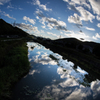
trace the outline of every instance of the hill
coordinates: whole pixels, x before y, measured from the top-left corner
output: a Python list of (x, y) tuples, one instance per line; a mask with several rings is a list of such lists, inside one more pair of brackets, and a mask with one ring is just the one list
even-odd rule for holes
[(54, 40), (54, 42), (56, 42), (65, 44), (69, 44), (73, 45), (71, 44), (78, 45), (80, 44), (89, 46), (92, 48), (93, 48), (97, 45), (100, 45), (99, 43), (97, 43), (90, 41), (92, 42), (85, 41), (83, 42), (75, 38), (65, 38), (61, 39)]
[(9, 36), (23, 37), (25, 37), (29, 34), (20, 29), (16, 27), (14, 27), (10, 24), (6, 22), (2, 19), (0, 19), (0, 36), (3, 37), (8, 35)]

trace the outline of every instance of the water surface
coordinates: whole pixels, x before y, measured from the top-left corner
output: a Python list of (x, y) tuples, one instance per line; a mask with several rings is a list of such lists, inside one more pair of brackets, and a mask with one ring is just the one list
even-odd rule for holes
[(100, 81), (97, 79), (91, 81), (89, 73), (79, 67), (80, 66), (75, 67), (73, 62), (67, 60), (64, 60), (62, 56), (56, 53), (54, 53), (48, 49), (37, 43), (32, 42), (28, 42), (27, 44), (28, 48), (28, 55), (31, 67), (29, 73), (20, 80), (16, 85), (13, 92), (14, 93), (13, 98), (13, 100), (100, 100)]

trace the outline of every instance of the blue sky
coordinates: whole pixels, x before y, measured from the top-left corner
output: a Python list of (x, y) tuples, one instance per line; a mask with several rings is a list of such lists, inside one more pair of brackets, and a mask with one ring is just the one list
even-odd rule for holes
[(38, 36), (42, 36), (47, 38), (56, 39), (61, 38), (67, 38), (74, 37), (80, 39), (80, 38), (84, 38), (85, 41), (92, 41), (99, 42), (100, 44), (100, 0), (0, 0), (0, 17), (6, 21), (6, 22), (11, 23), (11, 24), (15, 22), (15, 26), (16, 26), (26, 31), (30, 34), (32, 34)]

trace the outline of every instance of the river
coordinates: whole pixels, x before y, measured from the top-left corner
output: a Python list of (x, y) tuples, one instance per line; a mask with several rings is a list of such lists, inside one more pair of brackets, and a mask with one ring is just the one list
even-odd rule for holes
[(27, 44), (28, 48), (28, 56), (31, 68), (30, 67), (29, 73), (20, 80), (15, 86), (13, 92), (13, 100), (100, 100), (100, 83), (99, 79), (96, 79), (92, 77), (89, 73), (82, 69), (78, 66), (75, 67), (73, 62), (69, 61), (67, 60), (69, 59), (62, 59), (64, 58), (60, 55), (51, 51), (43, 46), (37, 43), (32, 42), (28, 42)]

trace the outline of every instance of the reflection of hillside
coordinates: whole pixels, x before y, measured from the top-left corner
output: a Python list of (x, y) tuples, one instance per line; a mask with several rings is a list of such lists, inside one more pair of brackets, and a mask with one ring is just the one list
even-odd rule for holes
[[(80, 83), (84, 84), (85, 86), (90, 84), (85, 80), (83, 79), (85, 79), (85, 75), (88, 75), (88, 73), (80, 68), (81, 67), (77, 67), (75, 71), (73, 67), (75, 65), (71, 62), (66, 60), (63, 60), (61, 56), (57, 54), (52, 54), (53, 58), (55, 58), (59, 60), (57, 60), (58, 66), (61, 66), (57, 68), (57, 73), (61, 75), (59, 76), (63, 79), (65, 78), (69, 78), (69, 77), (73, 79), (74, 80), (75, 80)], [(56, 57), (57, 57), (58, 58), (56, 58)]]
[[(57, 62), (58, 62), (58, 66), (61, 66), (57, 69), (60, 70), (61, 72), (62, 73), (66, 75), (66, 74), (69, 74), (71, 76), (71, 74), (70, 73), (73, 73), (73, 75), (72, 76), (74, 76), (74, 77), (76, 76), (76, 77), (79, 77), (79, 79), (83, 79), (83, 81), (80, 81), (81, 84), (83, 84), (83, 85), (88, 86), (90, 82), (91, 83), (93, 81), (96, 80), (96, 77), (91, 74), (90, 74), (89, 73), (87, 74), (88, 73), (80, 68), (80, 67), (76, 66), (76, 64), (73, 64), (72, 62), (69, 61), (69, 62), (67, 60), (61, 60), (62, 59), (62, 56), (59, 55), (58, 54), (52, 54), (50, 55), (50, 58), (52, 58), (54, 60), (56, 59)], [(65, 67), (65, 66), (70, 66), (70, 67)], [(63, 77), (64, 75), (62, 75)], [(83, 74), (84, 76), (82, 76)], [(80, 74), (80, 73), (82, 73)], [(71, 67), (71, 68), (70, 67)], [(60, 73), (60, 72), (59, 72)], [(76, 74), (76, 75), (75, 75)], [(82, 76), (82, 77), (81, 76)]]

